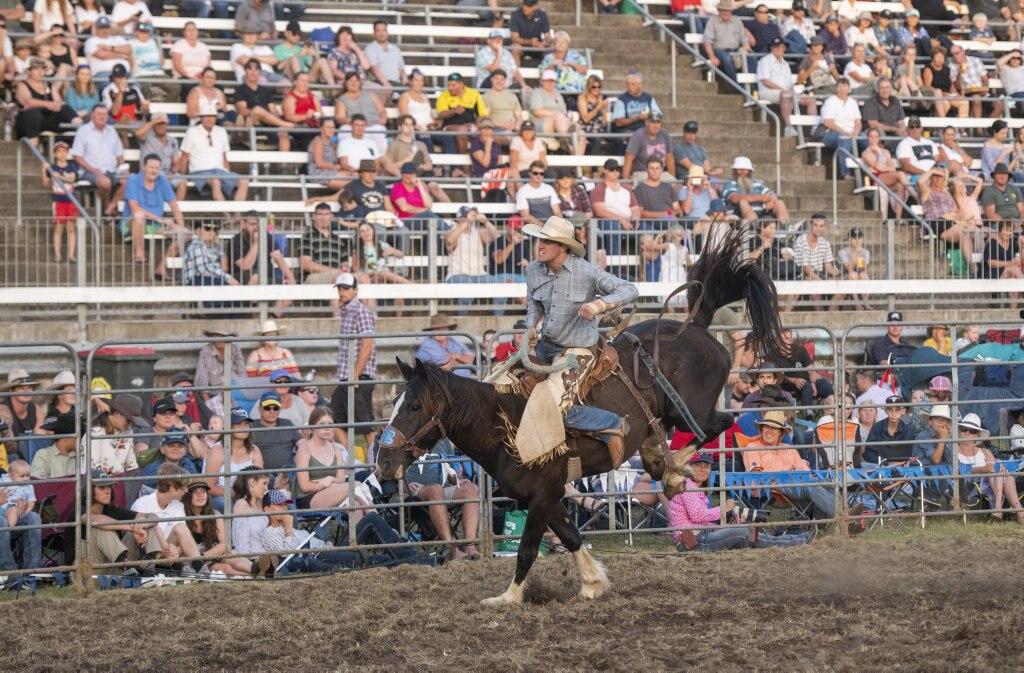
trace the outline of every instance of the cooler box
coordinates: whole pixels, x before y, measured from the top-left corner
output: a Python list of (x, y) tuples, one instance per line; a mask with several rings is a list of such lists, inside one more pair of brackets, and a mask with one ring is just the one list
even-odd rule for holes
[[(105, 380), (108, 389), (121, 390), (142, 390), (154, 387), (154, 375), (155, 363), (161, 358), (154, 349), (137, 347), (106, 347), (98, 350), (93, 357), (92, 379), (91, 386), (93, 390), (103, 386), (99, 379)], [(142, 401), (144, 414), (148, 416), (150, 411), (152, 394), (148, 392), (137, 392)], [(88, 356), (89, 351), (82, 351), (78, 354), (84, 358)]]

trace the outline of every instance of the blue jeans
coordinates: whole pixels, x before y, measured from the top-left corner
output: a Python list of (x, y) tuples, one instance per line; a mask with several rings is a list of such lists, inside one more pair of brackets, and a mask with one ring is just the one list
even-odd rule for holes
[[(445, 282), (455, 284), (480, 283), (491, 283), (496, 282), (495, 277), (488, 274), (477, 275), (457, 274), (448, 278)], [(472, 304), (474, 298), (458, 298), (457, 303), (464, 306)], [(501, 305), (505, 305), (505, 300), (500, 298), (494, 298), (495, 304)], [(497, 310), (494, 315), (503, 315), (503, 310)], [(461, 311), (456, 315), (463, 316), (467, 315), (466, 311)]]
[(754, 546), (758, 548), (779, 547), (787, 547), (808, 544), (812, 541), (814, 533), (810, 530), (799, 533), (793, 533), (771, 534), (767, 533), (762, 530), (759, 534)]
[(808, 43), (802, 34), (796, 30), (792, 30), (782, 38), (786, 41), (787, 53), (798, 54), (804, 54), (808, 52), (809, 47)]
[(621, 253), (622, 237), (619, 232), (623, 231), (621, 223), (617, 220), (599, 220), (598, 226), (602, 234), (600, 238), (599, 247), (605, 250), (606, 254), (611, 255), (618, 255)]
[(828, 487), (822, 486), (814, 486), (807, 489), (809, 496), (816, 508), (826, 515), (826, 518), (834, 518), (836, 513), (835, 494), (834, 490)]
[(746, 548), (750, 547), (750, 535), (748, 530), (744, 528), (715, 528), (696, 533), (698, 545), (690, 552), (699, 552), (706, 553), (734, 549)]
[[(13, 553), (12, 533), (7, 526), (6, 519), (0, 516), (0, 571), (39, 568), (41, 559), (42, 532), (39, 528), (17, 532), (21, 540), (21, 565), (16, 563)], [(41, 519), (38, 513), (27, 512), (19, 517), (16, 522), (18, 526), (41, 525)], [(68, 534), (74, 534), (73, 527)]]
[(724, 50), (714, 49), (714, 54), (721, 62), (719, 69), (725, 73), (728, 78), (735, 82), (737, 78), (737, 73), (731, 53)]
[(206, 0), (183, 0), (182, 8), (187, 16), (194, 16), (197, 18), (208, 18), (211, 11), (210, 3)]
[[(861, 151), (867, 146), (866, 141), (843, 134), (833, 130), (828, 130), (822, 141), (826, 146), (836, 152), (841, 146), (852, 153), (853, 151), (852, 143), (856, 142)], [(850, 170), (846, 165), (847, 156), (842, 156), (837, 160), (838, 168), (838, 176), (843, 179), (850, 174)]]
[[(583, 432), (598, 432), (601, 440), (607, 443), (612, 438), (612, 434), (600, 432), (612, 429), (622, 429), (622, 420), (618, 415), (611, 412), (593, 407), (575, 404), (571, 406), (567, 412), (563, 422), (565, 427)], [(537, 345), (535, 351), (538, 359), (545, 364), (551, 364), (556, 357), (564, 352), (565, 348), (544, 340), (540, 340)]]

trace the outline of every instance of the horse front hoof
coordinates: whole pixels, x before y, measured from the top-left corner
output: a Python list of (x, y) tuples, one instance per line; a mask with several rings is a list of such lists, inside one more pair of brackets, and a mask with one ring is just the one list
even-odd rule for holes
[(514, 581), (503, 594), (494, 597), (481, 600), (481, 606), (490, 608), (523, 603), (523, 597), (525, 590), (526, 583), (525, 580), (522, 584), (516, 585)]

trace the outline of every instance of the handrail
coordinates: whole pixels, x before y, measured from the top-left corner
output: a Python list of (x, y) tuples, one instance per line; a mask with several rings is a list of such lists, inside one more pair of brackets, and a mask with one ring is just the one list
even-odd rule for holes
[[(62, 181), (59, 188), (68, 196), (78, 209), (80, 214), (98, 235), (100, 231), (98, 226), (74, 194), (73, 191), (68, 191)], [(19, 142), (27, 146), (40, 162), (42, 164), (50, 164), (35, 145), (30, 142), (28, 138), (22, 138)], [(20, 211), (17, 217), (21, 217)], [(21, 176), (19, 174), (19, 181)]]
[[(742, 96), (747, 103), (757, 107), (764, 113), (774, 120), (776, 129), (775, 140), (775, 168), (776, 172), (775, 187), (775, 192), (780, 195), (782, 190), (781, 179), (781, 140), (783, 133), (780, 117), (771, 110), (768, 105), (753, 96), (741, 85), (728, 77), (722, 70), (710, 63), (704, 55), (687, 43), (651, 14), (643, 4), (634, 3), (634, 6), (650, 24), (657, 27), (663, 37), (668, 36), (675, 44), (680, 45), (697, 61), (708, 68)], [(673, 98), (675, 97), (677, 82), (675, 77), (672, 78)], [(673, 53), (673, 65), (675, 61), (675, 53)]]
[(904, 217), (909, 213), (910, 217), (918, 222), (926, 231), (930, 231), (930, 227), (924, 219), (915, 212), (907, 202), (900, 198), (887, 186), (881, 182), (877, 178), (860, 158), (856, 156), (849, 150), (843, 147), (838, 147), (832, 157), (833, 167), (832, 183), (833, 201), (833, 221), (838, 220), (838, 209), (837, 205), (838, 191), (838, 158), (844, 154), (853, 161), (862, 172), (866, 176), (878, 187), (886, 192), (893, 200), (904, 208)]

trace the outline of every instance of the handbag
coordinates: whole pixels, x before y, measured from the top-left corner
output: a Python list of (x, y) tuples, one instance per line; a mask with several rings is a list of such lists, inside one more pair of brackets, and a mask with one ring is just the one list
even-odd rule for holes
[(811, 136), (815, 141), (822, 142), (828, 130), (828, 129), (823, 122), (819, 122), (811, 131)]
[(830, 72), (827, 70), (816, 68), (811, 71), (809, 77), (811, 84), (814, 89), (819, 89), (829, 87), (834, 87), (837, 83)]

